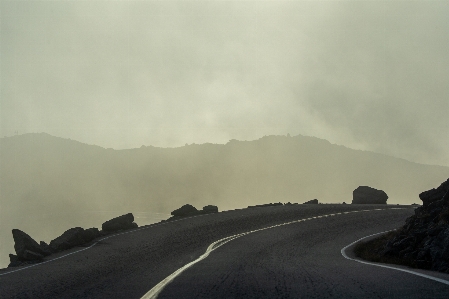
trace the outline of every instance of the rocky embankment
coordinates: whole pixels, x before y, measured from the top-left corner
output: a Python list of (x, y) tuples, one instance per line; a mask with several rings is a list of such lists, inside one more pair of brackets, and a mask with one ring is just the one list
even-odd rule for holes
[(449, 178), (438, 187), (421, 193), (419, 196), (423, 203), (423, 205), (415, 209), (415, 214), (405, 220), (405, 225), (395, 232), (376, 240), (361, 244), (355, 248), (361, 257), (376, 261), (380, 261), (393, 262), (408, 265), (413, 267), (432, 270), (449, 273)]
[(52, 254), (59, 252), (78, 246), (88, 244), (98, 237), (104, 236), (123, 230), (137, 228), (138, 226), (134, 221), (134, 216), (130, 213), (114, 218), (103, 223), (101, 231), (97, 228), (84, 229), (80, 227), (71, 228), (66, 231), (60, 236), (51, 241), (48, 245), (45, 241), (38, 243), (26, 233), (18, 229), (13, 229), (12, 233), (15, 244), (14, 246), (16, 254), (10, 254), (10, 263), (7, 267), (14, 267), (41, 262), (43, 258)]
[(214, 213), (218, 213), (218, 207), (213, 205), (210, 205), (204, 206), (202, 210), (198, 210), (193, 206), (189, 204), (186, 204), (182, 206), (182, 207), (171, 212), (172, 217), (168, 219), (162, 221), (171, 221), (183, 218), (185, 217), (189, 217), (198, 215)]

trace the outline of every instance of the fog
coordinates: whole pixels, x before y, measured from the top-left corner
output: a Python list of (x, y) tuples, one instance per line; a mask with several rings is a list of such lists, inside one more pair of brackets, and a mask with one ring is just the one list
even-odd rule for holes
[(145, 145), (172, 147), (209, 142), (225, 144), (231, 139), (253, 140), (265, 135), (299, 134), (319, 137), (356, 149), (370, 150), (423, 163), (449, 165), (448, 137), (449, 133), (448, 113), (449, 34), (447, 1), (1, 1), (1, 25), (0, 136), (39, 132), (115, 149), (135, 148)]

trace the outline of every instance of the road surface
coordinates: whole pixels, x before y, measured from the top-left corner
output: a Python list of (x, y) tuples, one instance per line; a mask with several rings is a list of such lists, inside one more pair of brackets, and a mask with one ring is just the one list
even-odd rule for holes
[[(48, 263), (7, 274), (12, 268), (0, 270), (0, 298), (140, 298), (161, 281), (178, 269), (200, 257), (211, 243), (225, 237), (291, 221), (331, 214), (336, 215), (308, 220), (259, 231), (234, 239), (215, 250), (205, 259), (186, 270), (163, 289), (157, 298), (448, 298), (449, 286), (410, 274), (361, 264), (344, 258), (340, 252), (343, 247), (363, 236), (400, 227), (413, 212), (412, 208), (399, 209), (395, 206), (337, 205), (291, 205), (237, 210), (190, 218), (175, 222), (158, 224), (107, 239), (86, 250), (55, 260), (59, 256), (82, 249), (81, 247), (50, 257)], [(345, 213), (356, 210), (371, 210), (367, 211)]]

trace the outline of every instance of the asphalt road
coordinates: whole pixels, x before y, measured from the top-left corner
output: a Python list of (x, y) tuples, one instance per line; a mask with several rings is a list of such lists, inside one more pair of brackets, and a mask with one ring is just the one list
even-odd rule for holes
[[(449, 286), (402, 272), (365, 265), (343, 258), (339, 251), (346, 245), (364, 236), (386, 230), (397, 228), (414, 212), (410, 207), (400, 210), (395, 206), (337, 205), (293, 205), (291, 206), (257, 208), (231, 211), (186, 219), (180, 221), (155, 225), (107, 239), (88, 249), (57, 260), (58, 254), (49, 258), (50, 262), (9, 274), (1, 275), (15, 268), (0, 269), (0, 298), (140, 298), (162, 280), (181, 267), (201, 256), (212, 242), (228, 236), (281, 223), (322, 215), (348, 211), (384, 208), (389, 209), (335, 215), (330, 217), (318, 218), (265, 230), (246, 235), (227, 243), (214, 251), (205, 259), (185, 271), (162, 290), (158, 298), (443, 298), (448, 299)], [(72, 252), (84, 248), (74, 248)]]

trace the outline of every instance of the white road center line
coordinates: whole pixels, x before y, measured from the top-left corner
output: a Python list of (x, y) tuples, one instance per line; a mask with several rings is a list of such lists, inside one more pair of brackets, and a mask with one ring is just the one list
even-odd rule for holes
[[(209, 256), (212, 251), (227, 243), (242, 236), (250, 234), (256, 232), (274, 228), (278, 227), (292, 224), (324, 217), (329, 217), (337, 215), (341, 215), (341, 213), (337, 213), (335, 214), (329, 214), (317, 216), (312, 217), (288, 222), (259, 229), (238, 234), (227, 237), (216, 241), (209, 245), (205, 253), (195, 260), (191, 262), (180, 268), (164, 279), (160, 282), (144, 295), (141, 299), (155, 299), (165, 287), (184, 271), (192, 266), (197, 263)], [(346, 214), (357, 212), (362, 212), (377, 211), (393, 209), (407, 209), (405, 208), (391, 208), (387, 209), (380, 209), (364, 210), (343, 212)]]

